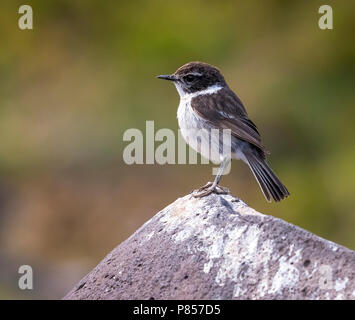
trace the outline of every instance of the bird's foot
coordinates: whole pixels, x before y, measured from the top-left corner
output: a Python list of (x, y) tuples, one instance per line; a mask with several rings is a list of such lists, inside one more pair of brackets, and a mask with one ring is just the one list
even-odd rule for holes
[(222, 194), (226, 194), (230, 193), (230, 190), (228, 188), (217, 185), (215, 186), (214, 187), (212, 182), (208, 182), (207, 184), (200, 188), (192, 192), (192, 196), (196, 198), (201, 198), (210, 195), (211, 193)]

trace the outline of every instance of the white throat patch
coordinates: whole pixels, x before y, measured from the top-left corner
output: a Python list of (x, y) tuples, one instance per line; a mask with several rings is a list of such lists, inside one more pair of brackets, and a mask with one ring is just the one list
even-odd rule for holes
[(209, 87), (206, 89), (192, 93), (188, 93), (184, 92), (182, 88), (180, 87), (178, 83), (174, 83), (180, 96), (180, 99), (184, 101), (191, 101), (191, 99), (195, 97), (200, 95), (213, 94), (223, 88), (222, 86), (218, 85), (213, 85)]

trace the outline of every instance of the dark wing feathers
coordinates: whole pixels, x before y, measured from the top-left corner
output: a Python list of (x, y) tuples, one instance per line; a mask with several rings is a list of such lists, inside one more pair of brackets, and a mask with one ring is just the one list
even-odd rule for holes
[(246, 111), (240, 99), (228, 88), (224, 88), (211, 95), (201, 95), (194, 97), (191, 101), (191, 106), (196, 113), (205, 120), (210, 122), (213, 127), (225, 129), (231, 129), (232, 135), (244, 141), (251, 143), (262, 151), (262, 154), (269, 153), (263, 145), (258, 131), (256, 125), (249, 119)]

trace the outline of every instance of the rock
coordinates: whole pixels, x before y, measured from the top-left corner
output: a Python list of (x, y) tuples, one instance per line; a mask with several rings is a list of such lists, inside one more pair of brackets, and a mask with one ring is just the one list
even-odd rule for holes
[(259, 213), (231, 195), (219, 195), (213, 194), (197, 200), (190, 195), (180, 198), (157, 214), (104, 258), (95, 269), (85, 276), (63, 299), (355, 299), (355, 252), (311, 233), (277, 218)]

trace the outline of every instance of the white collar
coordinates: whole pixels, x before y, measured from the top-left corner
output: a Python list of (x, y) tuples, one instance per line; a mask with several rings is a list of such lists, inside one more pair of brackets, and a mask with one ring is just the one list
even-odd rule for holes
[(217, 92), (224, 87), (220, 86), (221, 85), (213, 85), (209, 87), (206, 89), (192, 93), (185, 93), (177, 84), (176, 87), (180, 96), (181, 100), (185, 101), (189, 101), (193, 98), (197, 96), (202, 95), (213, 94)]

